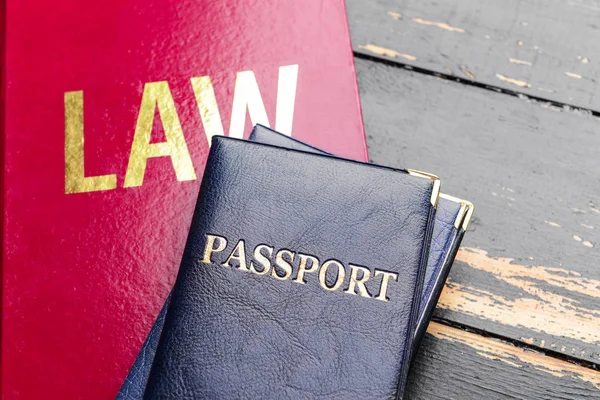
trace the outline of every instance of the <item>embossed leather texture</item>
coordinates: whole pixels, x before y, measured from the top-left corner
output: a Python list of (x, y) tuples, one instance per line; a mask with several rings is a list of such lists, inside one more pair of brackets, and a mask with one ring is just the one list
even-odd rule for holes
[(454, 225), (462, 204), (440, 197), (438, 201), (433, 233), (423, 289), (419, 309), (419, 313), (412, 350), (411, 361), (415, 358), (436, 306), (464, 234), (463, 229), (457, 229)]
[[(454, 226), (454, 222), (460, 210), (460, 204), (440, 197), (436, 213), (432, 238), (417, 322), (414, 341), (412, 347), (412, 358), (415, 357), (442, 290), (465, 231), (457, 230)], [(130, 400), (138, 400), (142, 398), (156, 347), (151, 348), (145, 344), (144, 345), (122, 387), (120, 396), (124, 396), (123, 391), (127, 391), (127, 397), (118, 398)], [(284, 135), (261, 125), (256, 125), (249, 137), (250, 141), (274, 145), (308, 152), (330, 154), (293, 138)], [(164, 318), (158, 318), (152, 330), (152, 336), (161, 331)], [(137, 388), (133, 391), (131, 387)]]
[[(444, 198), (439, 197), (437, 211), (436, 211), (432, 238), (425, 275), (423, 290), (420, 302), (418, 320), (415, 330), (415, 336), (411, 351), (411, 359), (415, 358), (442, 291), (465, 232), (455, 227), (454, 223), (461, 209), (461, 204)], [(304, 151), (328, 154), (318, 149), (258, 124), (252, 132), (249, 139), (256, 142), (272, 144)]]
[(153, 362), (163, 326), (168, 306), (170, 304), (171, 294), (169, 294), (158, 316), (140, 350), (131, 368), (116, 397), (116, 400), (138, 400), (142, 399), (146, 386), (151, 367)]
[[(319, 154), (326, 154), (331, 155), (331, 153), (321, 150), (304, 142), (278, 132), (260, 124), (256, 124), (249, 137), (250, 141), (291, 149)], [(404, 169), (403, 172), (407, 172)]]
[(2, 69), (1, 99), (2, 219), (2, 299), (0, 397), (4, 400), (39, 399), (71, 399), (102, 400), (115, 397), (175, 281), (213, 134), (244, 138), (258, 121), (339, 155), (360, 160), (368, 160), (345, 0), (120, 0), (98, 1), (66, 0), (1, 1), (0, 10)]
[[(130, 370), (121, 388), (117, 397), (118, 400), (138, 400), (142, 399), (158, 343), (158, 339), (162, 330), (164, 322), (164, 315), (170, 299), (170, 294), (159, 315)], [(257, 123), (249, 137), (250, 141), (309, 152), (327, 154), (328, 153), (288, 136), (282, 134)]]
[(454, 224), (460, 210), (461, 206), (460, 204), (440, 197), (438, 204), (428, 262), (425, 277), (425, 282), (421, 299), (420, 312), (421, 314), (435, 284), (435, 278), (444, 264), (454, 241), (459, 231), (455, 228)]
[[(183, 258), (144, 398), (400, 398), (403, 391), (424, 272), (433, 225), (434, 208), (430, 204), (433, 181), (392, 169), (324, 155), (313, 154), (223, 137), (214, 137)], [(378, 300), (384, 281), (373, 278), (365, 282), (368, 297), (347, 293), (349, 270), (339, 290), (325, 290), (322, 286), (335, 287), (339, 274), (328, 274), (321, 280), (321, 271), (332, 259), (339, 260), (344, 271), (352, 264), (368, 268), (373, 276), (377, 270), (398, 275), (387, 287), (387, 302)], [(287, 249), (297, 255), (290, 279), (280, 280), (270, 274), (262, 275), (243, 270), (241, 263), (230, 262), (234, 254), (248, 262), (261, 263), (253, 249), (270, 245), (279, 254), (279, 249)], [(306, 272), (303, 284), (296, 282), (300, 253), (315, 255), (321, 266), (318, 272)], [(274, 271), (279, 264), (273, 252), (270, 268)], [(225, 248), (213, 239), (217, 236), (227, 239)], [(247, 257), (234, 250), (241, 242)], [(206, 249), (220, 249), (208, 254), (210, 262), (206, 262)]]

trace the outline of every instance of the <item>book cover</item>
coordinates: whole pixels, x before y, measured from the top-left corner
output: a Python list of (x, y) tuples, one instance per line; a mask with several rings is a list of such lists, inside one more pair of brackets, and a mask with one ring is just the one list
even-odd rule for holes
[[(428, 325), (463, 237), (467, 229), (474, 210), (472, 203), (444, 194), (440, 194), (434, 221), (432, 240), (429, 252), (414, 338), (411, 351), (411, 362), (415, 358)], [(160, 314), (143, 346), (122, 386), (118, 396), (118, 400), (137, 400), (142, 398), (146, 385), (152, 362), (154, 358), (159, 337), (162, 330), (169, 299), (167, 299)], [(249, 140), (281, 147), (316, 153), (326, 153), (316, 148), (291, 137), (286, 136), (264, 126), (256, 125), (249, 136)]]
[(439, 181), (434, 177), (335, 157), (224, 137), (214, 137), (180, 269), (168, 308), (144, 398), (313, 398), (325, 395), (338, 398), (401, 398), (405, 382), (439, 190)]
[(415, 335), (412, 350), (411, 361), (415, 359), (436, 307), (457, 253), (468, 227), (475, 208), (471, 202), (442, 193), (439, 198), (429, 256), (419, 308), (419, 314), (415, 330)]
[(71, 1), (5, 1), (2, 131), (4, 140), (2, 282), (2, 398), (72, 398), (103, 399), (115, 396), (175, 281), (212, 135), (223, 134), (239, 138), (258, 122), (335, 153), (362, 161), (367, 158), (345, 10), (343, 1), (208, 1), (124, 0), (95, 3)]
[[(424, 280), (411, 354), (411, 361), (415, 358), (428, 326), (463, 238), (467, 230), (474, 211), (474, 206), (471, 202), (441, 193), (438, 202), (434, 219), (433, 233), (426, 267)], [(264, 126), (256, 125), (250, 135), (249, 140), (308, 152), (323, 153), (323, 151), (296, 139), (286, 136)], [(157, 322), (157, 330), (161, 330), (162, 320)], [(145, 380), (144, 376), (139, 376), (138, 379)], [(147, 354), (152, 356), (151, 351)]]

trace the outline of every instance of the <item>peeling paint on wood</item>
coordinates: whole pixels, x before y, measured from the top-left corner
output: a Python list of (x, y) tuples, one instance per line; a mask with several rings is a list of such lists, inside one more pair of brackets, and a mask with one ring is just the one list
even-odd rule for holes
[(456, 27), (450, 26), (449, 24), (441, 22), (436, 22), (424, 20), (421, 18), (413, 18), (412, 20), (417, 23), (425, 25), (433, 26), (450, 31), (455, 32), (464, 33), (465, 31), (464, 29)]
[[(441, 1), (435, 0), (404, 0), (400, 3), (394, 0), (365, 1), (361, 0), (346, 0), (352, 39), (355, 44), (373, 42), (385, 47), (393, 48), (401, 43), (405, 53), (418, 55), (417, 66), (434, 72), (445, 73), (448, 67), (456, 72), (457, 66), (466, 65), (479, 82), (521, 92), (577, 107), (600, 111), (599, 83), (600, 79), (600, 68), (589, 68), (594, 61), (594, 54), (598, 54), (597, 39), (600, 35), (599, 10), (590, 11), (585, 5), (596, 0), (582, 0), (555, 2), (544, 0), (508, 0), (500, 1), (484, 0)], [(516, 86), (508, 81), (497, 80), (497, 73), (526, 82), (530, 85)], [(387, 14), (388, 10), (396, 10), (401, 3), (402, 18), (397, 20)], [(508, 57), (532, 63), (530, 65), (508, 62)], [(582, 77), (565, 76), (565, 71)], [(497, 71), (501, 64), (504, 70)]]
[(434, 322), (429, 325), (427, 332), (437, 338), (442, 340), (464, 344), (476, 350), (477, 354), (483, 357), (500, 361), (514, 367), (520, 368), (526, 365), (531, 366), (537, 370), (541, 371), (556, 377), (567, 377), (592, 384), (596, 388), (600, 389), (600, 373), (596, 371), (558, 359), (549, 357), (539, 353), (526, 349), (521, 348), (490, 338), (483, 337), (476, 334), (463, 331)]
[(474, 80), (475, 78), (475, 76), (465, 67), (461, 67), (461, 71), (468, 77), (470, 78), (468, 79)]
[(580, 399), (593, 400), (600, 400), (600, 391), (597, 386), (599, 372), (558, 359), (553, 359), (540, 353), (515, 347), (508, 343), (466, 332), (433, 322), (430, 326), (430, 333), (426, 334), (416, 359), (410, 370), (405, 398), (412, 400), (518, 400)]
[(534, 338), (521, 338), (521, 340), (522, 342), (530, 345), (534, 345), (535, 341)]
[(577, 59), (583, 64), (587, 64), (589, 63), (589, 59), (586, 57), (578, 56)]
[(570, 292), (600, 299), (600, 281), (583, 278), (580, 273), (566, 269), (540, 266), (527, 266), (514, 263), (511, 258), (489, 257), (486, 251), (473, 248), (464, 248), (459, 251), (456, 259), (465, 263), (472, 268), (492, 274), (493, 278), (516, 287), (527, 294), (524, 298), (509, 299), (504, 296), (454, 282), (449, 281), (440, 298), (438, 307), (451, 310), (480, 318), (492, 320), (507, 325), (525, 327), (534, 331), (559, 336), (564, 336), (595, 345), (600, 344), (600, 309), (590, 309), (582, 305), (573, 297), (556, 293), (539, 283), (545, 284)]
[(516, 64), (530, 66), (532, 66), (532, 63), (527, 61), (517, 59), (513, 58), (509, 58), (509, 62)]
[(511, 78), (505, 76), (501, 74), (496, 74), (496, 77), (501, 80), (505, 82), (507, 82), (520, 87), (527, 87), (528, 89), (532, 85), (524, 81)]
[(548, 89), (540, 87), (539, 86), (538, 90), (543, 92), (550, 93), (554, 93), (555, 91), (551, 89)]
[(359, 48), (367, 50), (373, 53), (385, 56), (392, 57), (400, 57), (409, 60), (414, 61), (418, 59), (414, 56), (407, 54), (400, 53), (396, 51), (371, 44), (361, 45), (360, 44)]
[[(407, 167), (439, 173), (446, 191), (471, 200), (478, 209), (464, 244), (470, 249), (486, 249), (486, 258), (506, 257), (505, 262), (491, 263), (468, 263), (458, 258), (449, 277), (454, 293), (447, 289), (435, 314), (439, 318), (456, 322), (517, 340), (523, 337), (535, 339), (538, 346), (544, 339), (546, 347), (596, 363), (600, 358), (600, 287), (599, 252), (600, 230), (591, 230), (579, 224), (596, 226), (600, 218), (596, 211), (600, 205), (600, 165), (597, 161), (597, 150), (600, 146), (598, 118), (585, 114), (548, 108), (541, 104), (447, 80), (440, 83), (434, 77), (356, 58), (357, 71), (370, 155), (374, 162), (400, 168)], [(519, 197), (512, 207), (508, 205), (508, 196)], [(575, 233), (583, 239), (580, 243), (571, 238)], [(543, 221), (558, 223), (560, 228), (549, 225)], [(593, 248), (583, 245), (583, 241), (589, 241)]]
[(390, 11), (389, 10), (387, 14), (396, 20), (398, 20), (402, 17), (401, 13)]

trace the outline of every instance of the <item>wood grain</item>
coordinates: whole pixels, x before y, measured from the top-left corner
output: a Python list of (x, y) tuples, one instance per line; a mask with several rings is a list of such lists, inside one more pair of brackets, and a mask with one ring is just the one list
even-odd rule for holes
[(431, 323), (419, 354), (409, 376), (406, 398), (411, 400), (428, 399), (545, 399), (600, 399), (600, 372), (512, 345), (498, 340), (484, 337), (433, 322)]
[[(600, 297), (600, 281), (592, 279), (582, 279), (580, 273), (559, 268), (551, 268), (540, 266), (528, 266), (514, 263), (512, 259), (499, 257), (495, 258), (489, 257), (486, 251), (472, 248), (463, 248), (457, 256), (457, 260), (465, 262), (471, 268), (493, 274), (494, 278), (507, 283), (524, 291), (526, 295), (516, 299), (509, 299), (498, 293), (491, 293), (449, 281), (438, 303), (439, 308), (451, 310), (460, 310), (461, 313), (515, 327), (524, 327), (537, 332), (560, 336), (592, 344), (600, 342), (600, 314), (597, 309), (590, 309), (579, 303), (571, 296), (558, 294), (553, 289), (560, 288), (572, 293), (579, 293), (595, 298)], [(544, 348), (546, 343), (534, 338), (520, 338)], [(585, 356), (585, 350), (581, 351), (576, 357)], [(550, 347), (556, 351), (557, 344), (551, 343)], [(538, 280), (549, 285), (537, 285)], [(592, 353), (589, 358), (594, 359), (596, 354)]]
[[(597, 44), (600, 34), (600, 3), (595, 0), (552, 1), (548, 0), (453, 0), (449, 1), (425, 0), (375, 0), (371, 1), (348, 0), (347, 5), (353, 43), (355, 50), (379, 55), (430, 70), (521, 92), (574, 106), (600, 110), (600, 96), (596, 96), (600, 74), (600, 48)], [(400, 58), (397, 54), (409, 56)]]
[(475, 205), (475, 217), (441, 299), (436, 316), (517, 340), (521, 340), (594, 363), (600, 360), (600, 174), (598, 157), (600, 120), (592, 116), (449, 81), (357, 58), (356, 63), (370, 155), (375, 162), (396, 167), (407, 167), (434, 173), (442, 177), (442, 191), (472, 201)]

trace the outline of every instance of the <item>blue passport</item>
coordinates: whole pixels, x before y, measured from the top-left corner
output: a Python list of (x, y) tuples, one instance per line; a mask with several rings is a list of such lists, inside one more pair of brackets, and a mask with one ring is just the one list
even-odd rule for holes
[(166, 398), (401, 398), (404, 389), (428, 256), (440, 181), (430, 176), (340, 158), (223, 137), (214, 137), (212, 144), (179, 273), (176, 281), (144, 395), (145, 399)]
[[(418, 318), (414, 336), (414, 340), (411, 351), (411, 361), (415, 358), (430, 321), (463, 238), (471, 219), (474, 209), (473, 203), (441, 193), (438, 202), (435, 218), (431, 245), (425, 272), (424, 284), (420, 302)], [(328, 154), (323, 151), (307, 144), (277, 132), (261, 125), (256, 125), (248, 139), (256, 142), (270, 144), (310, 152)]]
[(430, 321), (463, 238), (473, 214), (474, 208), (472, 203), (458, 198), (441, 193), (439, 198), (434, 225), (434, 229), (425, 276), (425, 280), (419, 308), (419, 314), (414, 335), (414, 340), (411, 352), (411, 363), (415, 358)]
[[(414, 340), (411, 352), (411, 359), (414, 360), (426, 331), (463, 238), (472, 217), (474, 209), (473, 204), (465, 200), (441, 193), (439, 197), (435, 218), (431, 245), (425, 272), (424, 284), (420, 302), (419, 311)], [(250, 135), (249, 140), (261, 143), (265, 143), (309, 152), (329, 154), (305, 143), (284, 135), (261, 125), (257, 125)]]
[[(426, 274), (411, 353), (413, 360), (426, 329), (463, 236), (466, 230), (474, 207), (470, 203), (441, 193), (438, 203), (438, 208), (435, 218), (432, 241), (426, 269)], [(123, 400), (137, 400), (142, 398), (163, 323), (170, 296), (169, 296), (139, 353), (117, 397)], [(325, 153), (316, 148), (257, 124), (250, 137), (250, 140), (310, 152)]]

